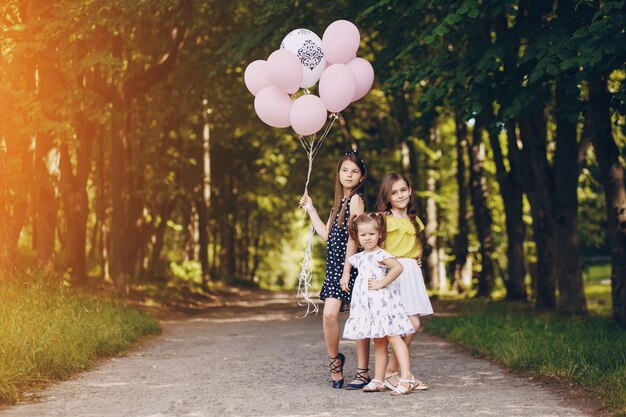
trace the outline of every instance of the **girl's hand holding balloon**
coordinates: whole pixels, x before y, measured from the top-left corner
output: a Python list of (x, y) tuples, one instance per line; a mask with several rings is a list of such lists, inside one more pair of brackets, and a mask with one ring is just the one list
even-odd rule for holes
[(312, 199), (306, 194), (304, 194), (301, 198), (299, 204), (299, 206), (303, 208), (306, 213), (314, 212), (317, 210), (316, 209), (313, 204)]

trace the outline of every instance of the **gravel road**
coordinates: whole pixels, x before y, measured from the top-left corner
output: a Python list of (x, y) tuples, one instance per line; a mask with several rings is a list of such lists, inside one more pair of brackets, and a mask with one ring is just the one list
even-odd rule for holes
[[(430, 390), (392, 398), (389, 393), (364, 393), (359, 391), (333, 390), (330, 385), (320, 315), (299, 319), (302, 309), (295, 305), (293, 294), (257, 293), (197, 315), (163, 319), (164, 334), (147, 340), (125, 356), (105, 360), (94, 369), (39, 393), (37, 402), (19, 404), (0, 411), (1, 416), (134, 416), (138, 417), (175, 416), (438, 416), (589, 416), (594, 411), (583, 411), (557, 392), (527, 378), (516, 377), (488, 361), (474, 358), (442, 340), (420, 332), (414, 342), (411, 367), (419, 377), (430, 384)], [(354, 341), (341, 341), (341, 349), (347, 356), (346, 376), (353, 375), (356, 367)]]

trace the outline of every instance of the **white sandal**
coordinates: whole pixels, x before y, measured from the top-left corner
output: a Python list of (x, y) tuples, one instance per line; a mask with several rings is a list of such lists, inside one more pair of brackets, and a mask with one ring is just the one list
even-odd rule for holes
[[(421, 381), (416, 380), (413, 375), (410, 379), (404, 379), (400, 378), (398, 385), (395, 386), (391, 394), (393, 396), (405, 395), (411, 392), (418, 386)], [(402, 383), (407, 383), (410, 385), (407, 387), (403, 386)]]
[(420, 380), (416, 379), (414, 381), (414, 386), (413, 390), (428, 390), (429, 388), (428, 384)]
[(363, 392), (381, 392), (386, 390), (387, 389), (384, 383), (381, 381), (377, 379), (372, 379), (371, 381), (362, 388)]
[(395, 390), (396, 385), (392, 384), (390, 381), (390, 379), (394, 377), (398, 377), (399, 378), (398, 372), (394, 372), (385, 377), (384, 384), (388, 389), (393, 390)]

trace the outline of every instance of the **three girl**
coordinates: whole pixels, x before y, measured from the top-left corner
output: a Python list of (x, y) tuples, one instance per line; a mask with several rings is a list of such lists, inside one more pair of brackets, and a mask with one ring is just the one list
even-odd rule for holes
[[(426, 289), (420, 267), (417, 260), (421, 258), (422, 246), (419, 236), (424, 227), (421, 221), (417, 216), (412, 188), (405, 177), (397, 173), (393, 173), (384, 178), (381, 184), (376, 207), (377, 211), (384, 214), (387, 233), (387, 237), (385, 249), (392, 255), (396, 257), (403, 267), (403, 271), (396, 281), (405, 311), (415, 331), (419, 331), (420, 323), (419, 316), (430, 315), (433, 311)], [(397, 385), (400, 379), (397, 373), (399, 359), (395, 355), (393, 351), (388, 365), (385, 386), (392, 387)], [(416, 333), (410, 333), (402, 337), (409, 351), (411, 343)], [(415, 389), (428, 389), (428, 385), (418, 380)]]
[[(306, 194), (301, 197), (300, 204), (309, 215), (316, 232), (327, 242), (326, 263), (326, 275), (319, 299), (324, 300), (323, 319), (323, 329), (329, 360), (329, 366), (333, 388), (342, 388), (344, 383), (343, 368), (346, 358), (339, 350), (340, 329), (338, 316), (340, 311), (344, 311), (351, 300), (351, 289), (357, 274), (356, 269), (350, 270), (350, 264), (345, 260), (357, 252), (357, 243), (349, 237), (347, 228), (348, 220), (353, 216), (363, 213), (364, 209), (363, 195), (365, 186), (366, 166), (356, 152), (347, 152), (338, 162), (336, 173), (334, 205), (326, 224), (322, 221), (315, 208), (312, 199)], [(364, 339), (357, 341), (357, 356), (358, 368), (357, 378), (347, 387), (360, 388), (369, 382), (368, 368), (369, 354), (369, 340)]]
[[(424, 227), (416, 214), (412, 190), (406, 178), (399, 174), (391, 174), (384, 179), (381, 185), (376, 208), (382, 215), (363, 215), (366, 166), (356, 152), (348, 152), (339, 160), (336, 173), (334, 205), (326, 224), (322, 221), (309, 196), (304, 194), (299, 203), (309, 215), (317, 233), (328, 242), (326, 256), (326, 276), (319, 298), (324, 301), (323, 327), (333, 388), (342, 388), (344, 384), (343, 368), (346, 358), (339, 350), (339, 325), (338, 314), (352, 302), (350, 317), (346, 323), (344, 337), (357, 340), (357, 377), (346, 388), (362, 389), (367, 392), (380, 391), (390, 387), (397, 394), (404, 394), (416, 389), (428, 389), (427, 385), (411, 376), (409, 355), (411, 342), (420, 326), (419, 316), (433, 313), (417, 260), (421, 257), (422, 248), (419, 236)], [(370, 380), (368, 370), (370, 337), (375, 339), (375, 380)], [(387, 343), (392, 343), (393, 351), (391, 361), (387, 361)], [(357, 254), (357, 240), (364, 251)], [(387, 232), (386, 251), (379, 247), (385, 242)], [(347, 233), (349, 222), (353, 231)]]
[(377, 213), (369, 214), (363, 213), (350, 220), (350, 236), (359, 242), (364, 251), (347, 258), (351, 265), (359, 270), (352, 292), (352, 301), (350, 311), (350, 316), (346, 322), (343, 336), (348, 339), (367, 340), (373, 337), (375, 349), (375, 377), (362, 390), (366, 392), (384, 391), (387, 387), (383, 381), (387, 364), (387, 346), (391, 344), (401, 370), (398, 383), (393, 387), (392, 395), (407, 394), (417, 387), (418, 383), (410, 372), (410, 361), (408, 348), (400, 336), (415, 332), (404, 310), (397, 288), (391, 284), (403, 272), (403, 266), (398, 260), (380, 247), (385, 239), (385, 226), (383, 216)]

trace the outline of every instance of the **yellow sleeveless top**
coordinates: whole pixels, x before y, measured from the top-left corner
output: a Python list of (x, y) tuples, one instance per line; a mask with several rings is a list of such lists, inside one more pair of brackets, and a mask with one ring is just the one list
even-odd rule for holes
[[(415, 228), (409, 218), (397, 218), (390, 215), (385, 216), (387, 234), (385, 244), (385, 250), (394, 256), (400, 258), (416, 258), (422, 254), (422, 245), (418, 242)], [(424, 229), (424, 225), (417, 216), (416, 219), (421, 231)]]

